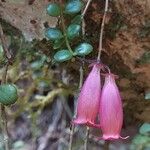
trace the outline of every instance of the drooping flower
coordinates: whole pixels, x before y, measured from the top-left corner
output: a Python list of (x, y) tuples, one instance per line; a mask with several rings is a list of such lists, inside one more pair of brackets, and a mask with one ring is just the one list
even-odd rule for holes
[(79, 97), (77, 101), (77, 112), (76, 119), (73, 120), (73, 123), (76, 124), (84, 124), (88, 126), (94, 126), (95, 122), (95, 120), (97, 116), (99, 109), (99, 104), (101, 89), (100, 71), (100, 66), (97, 64), (95, 64), (92, 69), (84, 83), (82, 88), (81, 89), (81, 93), (80, 91)]
[(118, 88), (115, 82), (115, 75), (114, 75), (110, 73), (105, 75), (105, 82), (102, 90), (100, 102), (100, 108), (99, 112), (100, 120), (100, 125), (102, 132), (103, 136), (101, 137), (105, 140), (110, 140), (122, 138), (120, 135), (121, 130), (123, 122), (123, 114), (122, 101), (119, 92)]

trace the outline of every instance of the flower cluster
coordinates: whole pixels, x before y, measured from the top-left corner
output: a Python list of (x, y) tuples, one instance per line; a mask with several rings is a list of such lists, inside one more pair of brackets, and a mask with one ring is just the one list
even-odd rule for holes
[[(106, 140), (110, 140), (122, 138), (120, 135), (121, 130), (123, 122), (123, 114), (122, 101), (119, 92), (118, 88), (115, 82), (115, 75), (110, 72), (109, 68), (108, 70), (109, 72), (106, 74), (104, 74), (105, 78), (105, 81), (101, 91), (101, 82), (100, 73), (102, 66), (103, 65), (98, 64), (94, 64), (92, 69), (85, 81), (79, 95), (77, 106), (77, 113), (76, 117), (73, 121), (74, 124), (79, 124), (86, 125), (92, 127), (97, 127), (101, 129), (103, 136), (102, 134), (102, 139)], [(97, 119), (100, 122), (96, 123)]]

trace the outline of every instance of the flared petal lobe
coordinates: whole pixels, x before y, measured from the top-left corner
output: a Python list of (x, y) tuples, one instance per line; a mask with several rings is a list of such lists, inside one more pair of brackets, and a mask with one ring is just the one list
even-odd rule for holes
[(107, 74), (105, 77), (105, 81), (104, 86), (102, 90), (100, 104), (100, 109), (99, 113), (100, 119), (100, 124), (103, 135), (102, 139), (103, 138), (105, 140), (111, 140), (120, 138), (120, 134), (122, 126), (123, 120), (123, 115), (122, 102), (117, 85), (116, 85), (115, 81), (114, 77), (115, 78), (113, 74)]
[(92, 69), (85, 81), (82, 88), (80, 93), (79, 96), (77, 103), (77, 114), (76, 118), (73, 122), (73, 123), (78, 124), (84, 124), (88, 126), (94, 126), (94, 123), (98, 113), (99, 109), (99, 104), (101, 88), (100, 71), (100, 70), (99, 66), (95, 64)]

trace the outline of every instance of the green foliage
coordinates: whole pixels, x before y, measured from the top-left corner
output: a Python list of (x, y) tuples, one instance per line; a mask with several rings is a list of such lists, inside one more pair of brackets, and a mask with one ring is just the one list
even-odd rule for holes
[(150, 37), (150, 21), (148, 21), (148, 23), (147, 21), (143, 27), (142, 26), (139, 32), (139, 37), (143, 38), (148, 37)]
[(65, 7), (65, 13), (68, 14), (75, 14), (81, 11), (81, 10), (83, 6), (83, 5), (82, 1), (78, 0), (72, 0), (68, 2)]
[[(61, 8), (61, 5), (55, 3), (48, 5), (47, 10), (47, 11), (51, 16), (53, 15), (57, 16), (60, 15), (60, 23), (61, 27), (62, 31), (56, 28), (48, 28), (45, 33), (45, 35), (49, 40), (53, 41), (53, 49), (60, 49), (60, 51), (56, 52), (54, 56), (53, 62), (63, 62), (69, 60), (74, 56), (78, 55), (79, 56), (83, 56), (87, 55), (91, 53), (93, 49), (92, 45), (91, 45), (87, 43), (82, 43), (76, 47), (74, 52), (73, 53), (72, 46), (73, 45), (75, 45), (78, 42), (74, 40), (75, 38), (80, 36), (81, 26), (82, 21), (83, 17), (81, 14), (76, 14), (80, 12), (83, 6), (83, 2), (79, 0), (71, 0), (66, 3), (64, 8)], [(42, 66), (41, 62), (37, 61), (39, 62), (35, 62), (32, 64), (32, 68), (39, 68)], [(68, 15), (64, 15), (64, 17), (62, 12), (60, 11), (64, 9), (64, 14), (70, 14), (70, 16)], [(64, 24), (67, 22), (72, 22), (68, 26)], [(72, 20), (67, 20), (68, 18)], [(76, 43), (72, 43), (72, 42), (76, 42)]]
[(82, 21), (83, 17), (82, 15), (78, 15), (74, 17), (71, 21), (72, 24), (79, 24), (80, 25)]
[(23, 150), (23, 149), (25, 145), (26, 144), (22, 141), (15, 141), (17, 142), (13, 143), (13, 150)]
[(16, 86), (12, 84), (2, 84), (4, 85), (0, 85), (0, 96), (1, 94), (0, 99), (0, 103), (4, 105), (9, 105), (13, 104), (17, 101), (18, 97), (17, 90)]
[(4, 135), (0, 134), (0, 150), (4, 150), (4, 147), (3, 136)]
[(150, 92), (148, 93), (146, 93), (145, 96), (145, 100), (150, 100)]
[(46, 60), (46, 56), (45, 55), (41, 55), (41, 57), (37, 60), (32, 62), (31, 64), (31, 68), (35, 70), (37, 70), (41, 69), (41, 68), (44, 64), (44, 63)]
[(132, 143), (133, 141), (133, 144), (139, 145), (139, 144), (143, 145), (149, 142), (150, 142), (150, 138), (146, 136), (142, 135), (138, 135), (133, 139)]
[(55, 40), (53, 45), (53, 49), (57, 49), (61, 47), (65, 42), (66, 41), (62, 38), (63, 39)]
[(148, 52), (145, 52), (142, 56), (139, 61), (140, 64), (146, 64), (150, 63), (150, 51), (146, 51)]
[(83, 56), (87, 55), (92, 52), (93, 48), (92, 45), (91, 45), (88, 43), (82, 43), (78, 45), (75, 49), (74, 55)]
[(4, 51), (2, 45), (0, 45), (0, 63), (4, 63), (5, 62), (5, 58)]
[(150, 141), (150, 137), (149, 139), (150, 133), (150, 125), (149, 123), (145, 123), (140, 127), (139, 132), (139, 134), (138, 134), (133, 138), (132, 143), (130, 147), (130, 150), (137, 150), (135, 149), (142, 150), (146, 150), (150, 149), (150, 143), (149, 145)]
[(54, 56), (54, 60), (57, 62), (63, 62), (71, 59), (72, 57), (72, 53), (70, 51), (66, 50), (61, 50), (57, 52)]
[(70, 39), (72, 39), (80, 35), (79, 34), (79, 33), (81, 29), (81, 26), (77, 24), (73, 24), (69, 25), (69, 27), (67, 29), (67, 37)]
[(45, 33), (45, 36), (50, 40), (58, 40), (62, 38), (63, 36), (62, 32), (58, 29), (56, 28), (48, 28)]
[(106, 24), (106, 32), (107, 36), (111, 38), (112, 39), (116, 37), (116, 34), (119, 30), (127, 28), (127, 27), (124, 21), (125, 19), (122, 14), (116, 12), (112, 17), (110, 22), (107, 26)]
[(140, 126), (139, 133), (145, 135), (150, 135), (150, 123), (144, 123), (141, 127)]
[(58, 16), (61, 14), (61, 9), (59, 5), (55, 3), (51, 3), (53, 4), (49, 4), (47, 7), (47, 13), (51, 16), (57, 17)]

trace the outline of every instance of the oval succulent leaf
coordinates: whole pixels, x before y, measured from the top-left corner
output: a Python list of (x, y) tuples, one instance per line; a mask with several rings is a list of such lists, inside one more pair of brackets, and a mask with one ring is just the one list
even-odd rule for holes
[(33, 70), (37, 70), (41, 69), (42, 65), (43, 67), (43, 62), (39, 60), (40, 61), (35, 61), (31, 63), (31, 67)]
[(2, 84), (4, 85), (0, 85), (0, 103), (4, 105), (9, 105), (14, 104), (17, 100), (18, 97), (17, 90), (16, 86), (12, 84)]
[(66, 50), (61, 50), (57, 52), (56, 52), (54, 56), (54, 60), (57, 62), (63, 62), (71, 59), (72, 57), (72, 53), (70, 51)]
[(73, 38), (78, 36), (81, 29), (81, 26), (77, 24), (73, 24), (69, 25), (69, 27), (67, 29), (67, 36), (69, 39), (73, 39)]
[(82, 43), (76, 47), (75, 50), (74, 55), (84, 56), (87, 55), (92, 52), (93, 48), (92, 45), (91, 45), (88, 43)]
[(56, 28), (48, 28), (45, 33), (45, 36), (50, 40), (57, 40), (62, 38), (63, 36), (62, 32), (58, 29)]
[(55, 3), (51, 3), (53, 4), (49, 4), (47, 7), (47, 13), (51, 16), (57, 17), (58, 16), (61, 14), (61, 9), (59, 5)]
[(83, 7), (83, 3), (79, 0), (72, 0), (68, 2), (65, 7), (65, 13), (68, 14), (75, 14), (81, 11), (82, 7)]
[(145, 123), (140, 127), (140, 131), (139, 129), (140, 134), (146, 135), (150, 134), (150, 123)]

